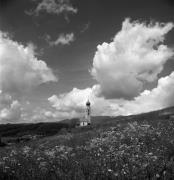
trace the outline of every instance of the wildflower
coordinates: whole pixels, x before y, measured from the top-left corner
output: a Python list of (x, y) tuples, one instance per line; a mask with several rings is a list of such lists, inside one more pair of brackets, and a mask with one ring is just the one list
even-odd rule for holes
[(72, 153), (71, 156), (73, 157), (77, 154), (74, 153)]
[(38, 161), (42, 160), (42, 158), (40, 157), (38, 157), (37, 160)]
[(14, 150), (12, 150), (10, 154), (10, 156), (16, 155), (18, 153)]
[(11, 168), (7, 166), (3, 167), (6, 169), (10, 169)]
[(56, 157), (55, 156), (55, 151), (53, 150), (49, 150), (51, 151), (47, 151), (43, 152), (46, 153), (44, 154), (52, 158)]
[(153, 159), (156, 160), (159, 158), (157, 156), (153, 156)]
[(114, 176), (118, 176), (118, 173), (114, 173)]
[(26, 146), (24, 146), (23, 151), (24, 154), (28, 154), (31, 149), (30, 147)]
[(156, 174), (156, 177), (159, 178), (161, 176), (158, 174)]
[(3, 157), (3, 159), (2, 157), (3, 161), (8, 160), (8, 157)]
[(112, 172), (112, 169), (108, 169), (108, 172)]

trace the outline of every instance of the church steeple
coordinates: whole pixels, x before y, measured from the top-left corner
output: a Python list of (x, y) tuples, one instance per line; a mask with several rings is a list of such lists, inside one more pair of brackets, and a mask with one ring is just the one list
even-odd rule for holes
[(91, 123), (91, 109), (90, 104), (91, 104), (88, 98), (88, 101), (86, 103), (86, 116), (87, 124), (90, 125)]
[(91, 104), (89, 100), (89, 98), (85, 104), (86, 105), (85, 110), (85, 116), (84, 117), (80, 119), (80, 126), (86, 126), (91, 124)]
[(86, 106), (90, 106), (90, 103), (89, 98), (87, 102), (86, 101)]

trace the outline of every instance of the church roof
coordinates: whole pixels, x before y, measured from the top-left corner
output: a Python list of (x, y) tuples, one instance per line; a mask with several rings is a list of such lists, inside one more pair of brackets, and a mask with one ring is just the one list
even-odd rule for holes
[(90, 106), (90, 102), (89, 99), (86, 103), (87, 106)]

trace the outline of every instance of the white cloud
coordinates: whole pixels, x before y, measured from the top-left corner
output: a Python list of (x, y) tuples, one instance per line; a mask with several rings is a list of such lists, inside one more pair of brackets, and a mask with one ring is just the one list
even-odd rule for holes
[[(40, 0), (40, 1), (37, 5), (37, 7), (33, 10), (27, 11), (25, 12), (29, 15), (39, 15), (40, 12), (46, 12), (50, 14), (56, 14), (58, 15), (62, 13), (69, 14), (67, 13), (76, 14), (78, 10), (76, 9), (78, 8), (74, 8), (70, 2), (70, 0)], [(38, 0), (34, 0), (36, 1)]]
[(60, 34), (58, 38), (54, 41), (49, 40), (51, 39), (49, 35), (46, 37), (46, 41), (48, 42), (50, 46), (65, 45), (70, 45), (70, 43), (72, 43), (75, 39), (74, 33), (69, 33), (65, 34)]
[(6, 35), (1, 32), (0, 33), (0, 90), (3, 92), (8, 92), (12, 93), (17, 92), (22, 92), (30, 90), (30, 89), (39, 85), (50, 81), (57, 81), (57, 79), (50, 68), (47, 65), (44, 61), (40, 60), (39, 61), (35, 55), (35, 54), (34, 50), (31, 45), (26, 46), (26, 47), (21, 44), (10, 39)]
[(95, 91), (98, 85), (93, 86), (92, 88), (80, 89), (75, 88), (71, 91), (67, 93), (58, 96), (54, 95), (48, 99), (51, 104), (56, 110), (55, 112), (58, 118), (60, 113), (65, 113), (63, 117), (66, 118), (79, 117), (84, 115), (85, 111), (85, 103), (89, 97), (92, 107), (92, 115), (105, 115), (109, 116), (128, 115), (142, 113), (160, 109), (172, 106), (174, 106), (174, 93), (173, 89), (174, 85), (174, 71), (169, 76), (163, 77), (159, 79), (157, 87), (151, 90), (145, 90), (138, 96), (134, 100), (116, 99), (106, 99), (103, 97), (99, 97), (95, 95)]
[(22, 119), (20, 119), (22, 111), (21, 105), (17, 100), (13, 100), (11, 96), (9, 94), (3, 93), (1, 91), (0, 96), (0, 123), (15, 123), (20, 121)]
[(69, 118), (77, 117), (77, 112), (76, 115), (74, 113), (76, 112), (63, 112), (55, 111), (55, 109), (46, 108), (40, 107), (36, 107), (33, 111), (29, 112), (22, 112), (21, 117), (21, 118), (23, 121), (24, 122), (31, 123), (46, 122), (50, 122), (59, 121), (64, 119)]
[[(163, 43), (165, 35), (174, 27), (172, 23), (161, 24), (159, 23), (147, 25), (142, 23), (126, 20), (123, 24), (122, 30), (118, 33), (111, 44), (105, 43), (99, 46), (93, 61), (92, 74), (97, 80), (98, 84), (90, 88), (82, 89), (75, 88), (71, 91), (63, 94), (51, 96), (48, 100), (52, 107), (39, 108), (35, 109), (31, 112), (24, 110), (20, 102), (13, 98), (12, 94), (18, 92), (22, 92), (49, 81), (57, 81), (57, 79), (45, 62), (37, 59), (33, 47), (29, 45), (25, 47), (17, 42), (10, 39), (2, 33), (0, 33), (0, 123), (11, 122), (17, 122), (22, 121), (28, 122), (53, 121), (76, 117), (83, 116), (85, 111), (85, 103), (89, 97), (92, 108), (92, 115), (107, 115), (111, 116), (132, 114), (150, 111), (174, 105), (174, 91), (172, 90), (174, 85), (174, 72), (167, 76), (159, 79), (157, 87), (151, 90), (142, 90), (143, 81), (152, 82), (158, 79), (158, 74), (162, 71), (164, 64), (174, 55), (173, 50)], [(130, 98), (135, 98), (131, 100), (126, 100)]]
[[(24, 97), (24, 93), (29, 91), (41, 84), (46, 83), (52, 81), (56, 81), (58, 80), (51, 70), (44, 61), (37, 59), (35, 51), (35, 47), (31, 43), (25, 46), (11, 39), (4, 33), (0, 32), (0, 123), (12, 123), (23, 122), (22, 116), (24, 107), (22, 107), (21, 102), (18, 100), (19, 96), (21, 100), (23, 95)], [(17, 99), (13, 97), (18, 97)]]
[[(104, 43), (98, 46), (98, 49), (93, 60), (93, 66), (91, 72), (91, 74), (95, 77), (99, 84), (95, 85), (91, 88), (81, 89), (74, 88), (70, 92), (59, 95), (54, 95), (47, 99), (56, 110), (53, 114), (59, 117), (59, 114), (64, 113), (64, 118), (78, 117), (84, 115), (85, 103), (89, 97), (92, 105), (92, 115), (107, 115), (109, 116), (126, 115), (134, 114), (151, 111), (163, 108), (170, 106), (174, 106), (174, 92), (172, 89), (174, 85), (174, 72), (168, 76), (158, 79), (158, 75), (163, 69), (165, 63), (174, 56), (174, 50), (164, 45), (164, 39), (166, 34), (172, 29), (174, 25), (171, 23), (160, 24), (162, 23), (148, 24), (136, 22), (131, 23), (129, 19), (126, 19), (123, 23), (122, 31), (118, 32), (110, 44)], [(157, 87), (150, 90), (143, 90), (143, 82), (152, 82), (158, 80)]]
[(93, 66), (91, 70), (91, 73), (96, 80), (98, 81), (99, 85), (99, 90), (105, 97), (110, 98), (120, 98), (131, 99), (139, 95), (143, 90), (143, 82), (152, 82), (157, 80), (158, 75), (163, 69), (164, 64), (174, 55), (174, 50), (166, 46), (164, 42), (165, 35), (174, 27), (173, 23), (152, 23), (148, 25), (137, 21), (131, 22), (128, 18), (123, 22), (121, 31), (118, 32), (111, 43), (103, 43), (102, 45), (98, 45), (93, 61)]
[(5, 94), (1, 92), (3, 91), (0, 91), (0, 109), (1, 109), (5, 106), (7, 106), (10, 102), (11, 104), (12, 98), (9, 94)]
[(73, 90), (71, 92), (59, 95), (59, 96), (54, 95), (47, 99), (49, 100), (49, 101), (53, 106), (55, 108), (58, 110), (66, 112), (74, 111), (74, 110), (78, 112), (82, 112), (82, 108), (87, 100), (87, 99), (90, 95), (93, 89), (89, 88), (81, 90), (76, 88), (73, 88)]
[(151, 90), (146, 90), (141, 93), (140, 96), (136, 97), (135, 100), (131, 101), (127, 101), (124, 105), (124, 109), (127, 110), (127, 113), (130, 114), (145, 112), (151, 111), (172, 106), (174, 106), (174, 93), (173, 89), (174, 85), (174, 72), (172, 72), (169, 76), (163, 77), (158, 80), (158, 84), (157, 87)]
[(79, 117), (84, 115), (85, 111), (85, 105), (88, 99), (90, 100), (92, 108), (92, 111), (93, 115), (104, 115), (113, 114), (109, 111), (111, 110), (111, 105), (109, 100), (105, 100), (105, 98), (103, 97), (98, 97), (95, 95), (95, 91), (97, 87), (97, 85), (95, 85), (91, 88), (82, 89), (74, 88), (73, 89), (73, 90), (67, 93), (62, 94), (58, 96), (56, 95), (51, 96), (48, 100), (52, 106), (53, 107), (56, 109), (56, 115), (58, 118), (60, 114), (61, 115), (60, 117), (68, 118)]

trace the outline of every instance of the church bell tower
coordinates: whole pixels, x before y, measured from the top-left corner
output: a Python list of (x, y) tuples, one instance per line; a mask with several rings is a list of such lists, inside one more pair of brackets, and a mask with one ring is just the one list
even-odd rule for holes
[(86, 105), (85, 110), (84, 116), (80, 119), (80, 126), (87, 126), (91, 124), (91, 109), (90, 105), (91, 105), (90, 101), (88, 100), (85, 105)]
[(90, 106), (91, 104), (89, 100), (86, 102), (86, 118), (85, 116), (87, 123), (87, 125), (90, 125), (91, 123), (91, 107)]

